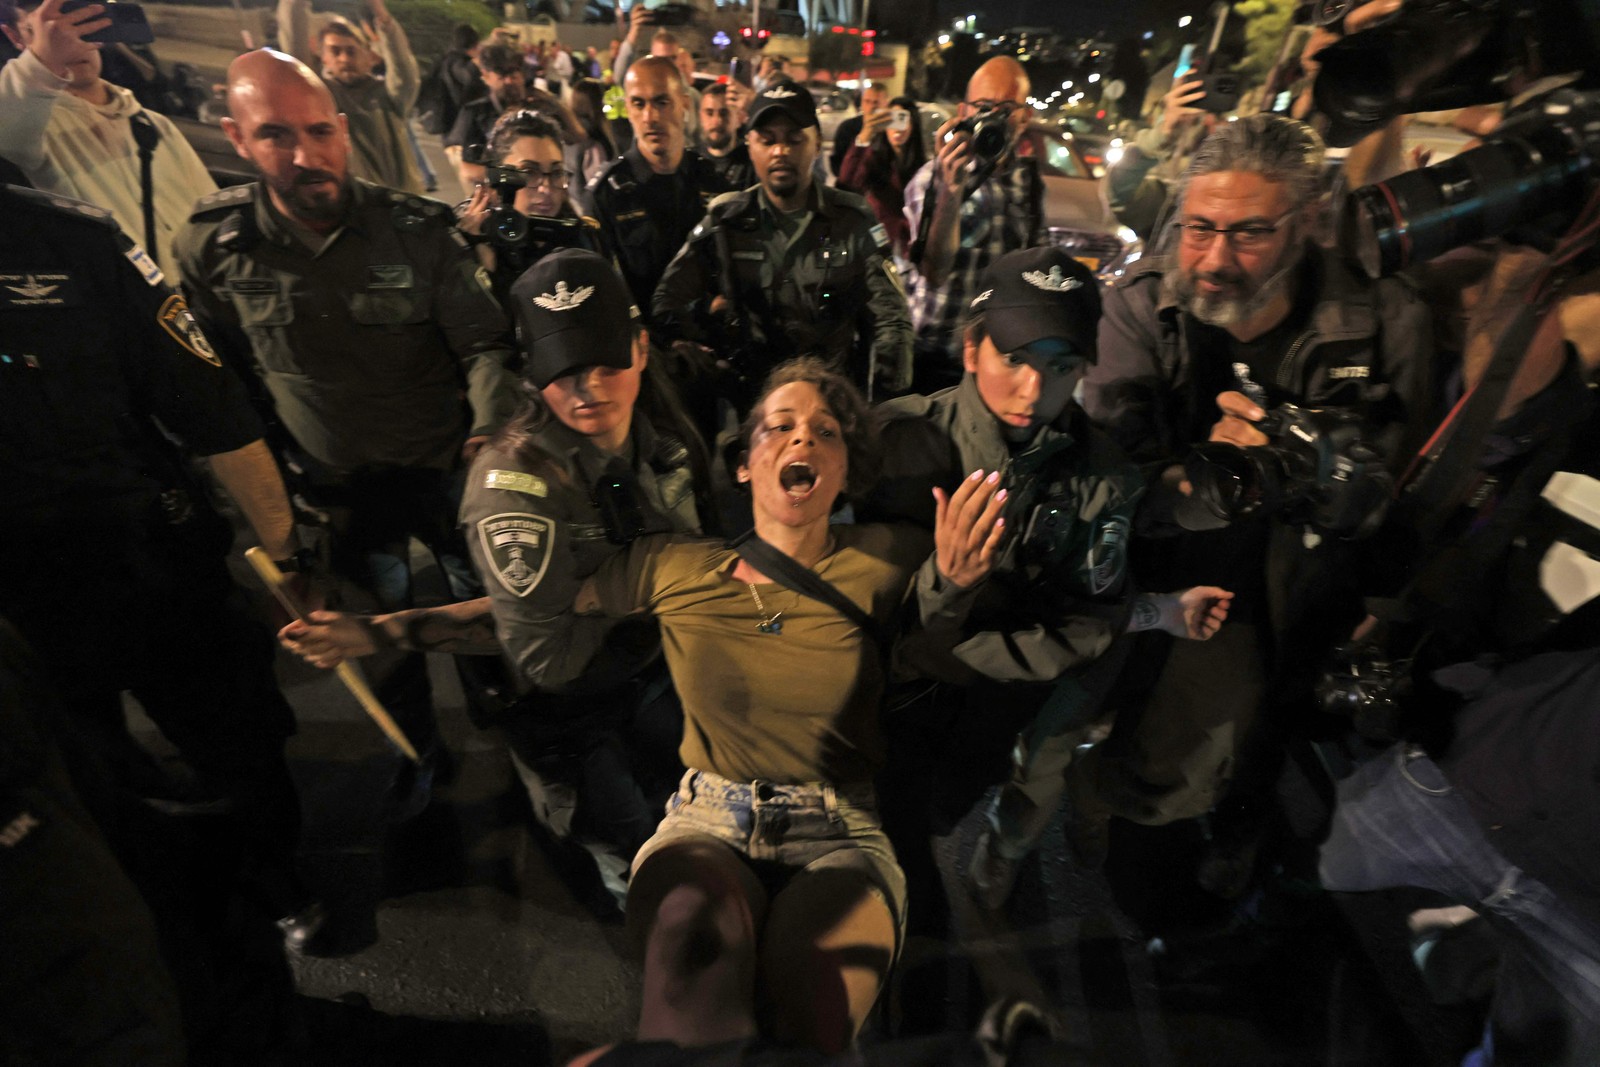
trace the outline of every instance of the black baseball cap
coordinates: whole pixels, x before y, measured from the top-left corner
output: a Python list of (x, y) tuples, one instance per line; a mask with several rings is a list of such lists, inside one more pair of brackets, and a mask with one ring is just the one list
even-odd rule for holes
[(640, 316), (622, 279), (608, 261), (591, 251), (567, 248), (544, 256), (518, 278), (510, 290), (521, 332), (526, 378), (540, 390), (557, 379), (589, 365), (625, 369), (632, 365), (634, 324)]
[(756, 96), (750, 108), (747, 129), (757, 129), (766, 118), (776, 112), (788, 116), (799, 129), (819, 126), (815, 103), (809, 90), (788, 79), (779, 79)]
[(972, 299), (969, 310), (984, 313), (986, 331), (999, 351), (1009, 353), (1051, 338), (1067, 340), (1079, 356), (1092, 363), (1095, 359), (1101, 304), (1097, 278), (1089, 269), (1060, 249), (1047, 246), (1014, 251), (993, 261), (981, 276), (979, 294)]

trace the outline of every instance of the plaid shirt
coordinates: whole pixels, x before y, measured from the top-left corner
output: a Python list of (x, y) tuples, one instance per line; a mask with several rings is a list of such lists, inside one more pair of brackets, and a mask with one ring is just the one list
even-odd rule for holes
[[(936, 288), (918, 273), (912, 272), (910, 302), (917, 349), (948, 351), (984, 268), (994, 259), (1006, 253), (1040, 244), (1044, 238), (1043, 187), (1035, 158), (1018, 155), (1008, 168), (997, 171), (962, 204), (959, 228), (959, 246), (944, 285)], [(930, 160), (914, 177), (904, 192), (905, 210), (913, 240), (918, 232), (925, 200), (938, 163)]]

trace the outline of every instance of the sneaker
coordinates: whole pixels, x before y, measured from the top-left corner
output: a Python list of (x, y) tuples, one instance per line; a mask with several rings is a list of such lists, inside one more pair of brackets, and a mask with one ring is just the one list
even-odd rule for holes
[(969, 894), (978, 905), (986, 910), (997, 911), (1003, 908), (1014, 886), (1022, 860), (1009, 858), (999, 852), (995, 833), (992, 827), (986, 827), (981, 831), (967, 868), (966, 881)]

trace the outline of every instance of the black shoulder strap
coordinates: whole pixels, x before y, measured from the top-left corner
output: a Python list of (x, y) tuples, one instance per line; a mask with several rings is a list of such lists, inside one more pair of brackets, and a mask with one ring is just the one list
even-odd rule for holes
[(729, 542), (729, 546), (764, 574), (792, 590), (833, 608), (863, 630), (885, 651), (890, 647), (891, 637), (886, 628), (830, 583), (762, 539), (752, 530)]
[(132, 131), (140, 156), (141, 186), (145, 247), (152, 256), (157, 256), (153, 195), (153, 156), (161, 134), (148, 114), (142, 110), (130, 115)]

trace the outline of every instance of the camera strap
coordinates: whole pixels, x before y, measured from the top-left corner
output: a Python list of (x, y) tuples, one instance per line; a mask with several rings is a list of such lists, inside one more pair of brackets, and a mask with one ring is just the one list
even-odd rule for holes
[(141, 177), (141, 199), (143, 215), (145, 249), (153, 256), (157, 256), (153, 195), (153, 154), (160, 140), (159, 131), (148, 113), (142, 110), (130, 115), (131, 130), (139, 152)]
[(762, 573), (795, 592), (833, 608), (857, 626), (877, 643), (881, 651), (887, 652), (892, 643), (892, 636), (886, 628), (828, 581), (761, 538), (752, 529), (729, 543), (729, 547)]

